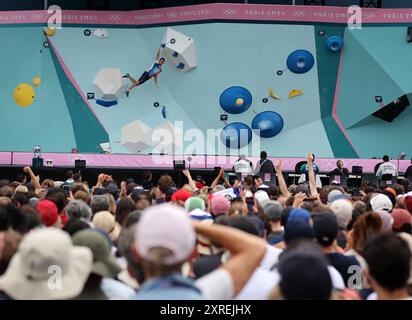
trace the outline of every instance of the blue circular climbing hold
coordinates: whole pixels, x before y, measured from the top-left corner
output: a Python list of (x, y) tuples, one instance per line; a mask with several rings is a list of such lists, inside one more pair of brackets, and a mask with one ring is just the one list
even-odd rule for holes
[(272, 111), (266, 111), (260, 113), (256, 115), (252, 121), (252, 128), (256, 134), (263, 138), (270, 138), (275, 136), (283, 130), (284, 123), (283, 119), (280, 114)]
[(221, 139), (222, 143), (226, 145), (226, 147), (234, 149), (239, 149), (244, 147), (248, 145), (252, 138), (252, 130), (246, 124), (238, 122), (233, 122), (235, 123), (231, 123), (224, 127), (221, 133)]
[(289, 55), (286, 62), (289, 70), (294, 73), (301, 74), (308, 72), (313, 67), (314, 63), (314, 56), (309, 51), (305, 50), (296, 50), (289, 54)]
[(224, 90), (220, 97), (220, 105), (222, 109), (231, 114), (238, 114), (243, 112), (247, 110), (250, 106), (252, 102), (252, 96), (250, 92), (246, 88), (238, 86), (234, 86)]
[(341, 36), (335, 35), (327, 38), (326, 43), (327, 48), (331, 51), (335, 52), (339, 51), (343, 48), (344, 44), (343, 39)]
[(174, 57), (178, 57), (178, 52), (174, 51), (176, 52), (173, 52), (172, 56)]

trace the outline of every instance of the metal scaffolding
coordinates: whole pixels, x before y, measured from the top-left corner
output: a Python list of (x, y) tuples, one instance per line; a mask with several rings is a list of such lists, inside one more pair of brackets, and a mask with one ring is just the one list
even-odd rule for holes
[(321, 6), (325, 6), (325, 4), (326, 0), (304, 0), (304, 5), (310, 5)]
[(360, 0), (359, 5), (361, 7), (369, 7), (382, 8), (382, 0)]

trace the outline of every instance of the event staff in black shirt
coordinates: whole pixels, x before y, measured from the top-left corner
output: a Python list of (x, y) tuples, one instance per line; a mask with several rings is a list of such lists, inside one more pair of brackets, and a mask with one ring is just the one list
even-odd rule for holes
[(349, 173), (348, 169), (344, 167), (344, 163), (342, 160), (338, 160), (336, 164), (337, 167), (329, 173), (329, 176), (336, 176), (336, 175), (349, 177)]

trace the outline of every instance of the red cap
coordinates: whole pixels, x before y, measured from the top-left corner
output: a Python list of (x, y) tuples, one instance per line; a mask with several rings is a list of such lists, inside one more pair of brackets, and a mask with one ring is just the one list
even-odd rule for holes
[(389, 192), (396, 198), (397, 195), (395, 190), (392, 188), (389, 187), (385, 188), (385, 191)]
[(182, 189), (180, 189), (173, 194), (171, 198), (172, 201), (180, 201), (185, 202), (188, 198), (192, 197), (192, 193), (186, 190)]
[(216, 216), (224, 214), (227, 215), (230, 208), (230, 203), (228, 199), (223, 195), (219, 194), (215, 195), (213, 195), (211, 203), (211, 207), (213, 215)]
[(36, 208), (40, 214), (41, 220), (42, 223), (48, 227), (55, 225), (58, 220), (58, 209), (56, 205), (52, 201), (48, 200), (42, 200), (37, 203)]
[(195, 184), (196, 188), (200, 190), (201, 189), (205, 186), (204, 184), (200, 182), (196, 182)]
[(403, 225), (407, 223), (412, 224), (412, 219), (411, 215), (407, 210), (401, 209), (394, 209), (391, 214), (393, 221), (392, 228), (395, 230), (400, 230)]
[(404, 200), (405, 205), (408, 211), (412, 214), (412, 196), (406, 196)]

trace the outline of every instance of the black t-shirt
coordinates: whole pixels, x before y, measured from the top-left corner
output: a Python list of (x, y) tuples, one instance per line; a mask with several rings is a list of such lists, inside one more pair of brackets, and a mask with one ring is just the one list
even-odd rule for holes
[(153, 184), (151, 180), (144, 180), (142, 183), (143, 188), (146, 190), (150, 190), (153, 186)]
[(197, 259), (195, 261), (193, 264), (193, 271), (195, 275), (196, 280), (197, 279), (217, 269), (222, 263), (222, 258), (223, 252), (218, 254), (208, 256), (204, 256)]
[(410, 165), (406, 170), (404, 174), (404, 177), (407, 178), (412, 178), (412, 165)]
[(337, 237), (337, 243), (340, 248), (345, 249), (347, 245), (347, 238), (345, 232), (343, 230), (339, 230)]
[(342, 168), (342, 171), (337, 168), (336, 168), (328, 174), (330, 175), (328, 176), (341, 176), (343, 175), (347, 177), (349, 176), (349, 172), (347, 168)]
[(261, 159), (260, 162), (260, 167), (259, 172), (262, 173), (267, 173), (271, 174), (275, 173), (275, 169), (272, 161), (268, 159)]
[(341, 275), (344, 281), (346, 288), (348, 285), (348, 281), (350, 277), (354, 274), (354, 271), (349, 269), (350, 267), (354, 265), (356, 266), (360, 266), (358, 261), (357, 260), (354, 256), (346, 256), (342, 254), (338, 253), (330, 253), (325, 255), (328, 259), (330, 263)]

